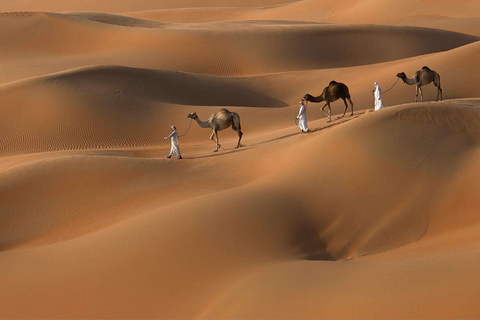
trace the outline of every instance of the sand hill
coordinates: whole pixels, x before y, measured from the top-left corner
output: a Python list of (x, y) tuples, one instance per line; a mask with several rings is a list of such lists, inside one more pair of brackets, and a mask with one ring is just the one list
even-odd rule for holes
[[(238, 1), (234, 0), (130, 1), (0, 0), (0, 270), (0, 318), (300, 319), (478, 318), (480, 244), (479, 183), (480, 140), (479, 5), (477, 1), (390, 1), (370, 0)], [(354, 103), (354, 114), (341, 117), (345, 105), (340, 101), (332, 103), (333, 121), (328, 124), (319, 104), (307, 104), (310, 134), (300, 134), (294, 122), (301, 97), (307, 93), (318, 95), (331, 80), (347, 83)], [(440, 73), (444, 100), (437, 103), (434, 85), (424, 87), (425, 102), (414, 103), (416, 88), (399, 82), (382, 98), (387, 109), (372, 113), (374, 80), (385, 90), (395, 83), (398, 71), (411, 76), (424, 65)], [(238, 136), (230, 128), (219, 133), (222, 148), (215, 154), (210, 131), (190, 122), (186, 115), (195, 111), (203, 121), (224, 107), (239, 114), (244, 135), (242, 148), (234, 149)], [(169, 141), (164, 140), (173, 124), (189, 133), (179, 141), (184, 160), (168, 159)]]

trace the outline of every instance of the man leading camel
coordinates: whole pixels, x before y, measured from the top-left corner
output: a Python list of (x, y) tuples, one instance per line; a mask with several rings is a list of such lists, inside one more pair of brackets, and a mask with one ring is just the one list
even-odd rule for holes
[(309, 131), (307, 123), (306, 107), (306, 103), (307, 103), (303, 98), (300, 102), (300, 106), (299, 113), (296, 119), (298, 119), (298, 125), (302, 132), (303, 133), (305, 133)]
[(175, 126), (171, 126), (172, 132), (169, 136), (165, 137), (164, 136), (164, 140), (171, 138), (171, 147), (169, 155), (167, 158), (171, 158), (171, 156), (178, 156), (179, 159), (183, 159), (182, 158), (179, 147), (178, 138), (179, 136)]
[(375, 89), (374, 92), (374, 106), (375, 104), (374, 110), (377, 111), (381, 109), (384, 109), (384, 106), (382, 100), (381, 93), (381, 89), (377, 82), (374, 82)]

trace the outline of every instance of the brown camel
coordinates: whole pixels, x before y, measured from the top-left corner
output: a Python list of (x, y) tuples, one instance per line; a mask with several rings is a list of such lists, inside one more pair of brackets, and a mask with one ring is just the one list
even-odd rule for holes
[[(325, 105), (321, 109), (328, 117), (328, 122), (331, 122), (331, 108), (330, 103), (335, 101), (341, 98), (344, 102), (346, 107), (343, 115), (344, 117), (349, 105), (347, 104), (346, 99), (350, 102), (351, 108), (351, 115), (353, 115), (353, 103), (350, 96), (348, 87), (345, 84), (336, 82), (337, 81), (331, 81), (329, 86), (325, 87), (321, 95), (317, 97), (315, 97), (309, 94), (307, 94), (302, 98), (308, 101), (317, 103), (325, 101)], [(324, 109), (328, 105), (328, 113), (325, 112)]]
[(437, 96), (436, 101), (440, 100), (442, 100), (442, 89), (440, 83), (440, 77), (438, 73), (432, 70), (425, 65), (421, 70), (416, 71), (412, 78), (407, 78), (406, 74), (403, 72), (397, 74), (397, 78), (398, 77), (403, 80), (404, 83), (410, 85), (416, 85), (416, 89), (415, 102), (417, 102), (418, 98), (418, 94), (420, 91), (421, 99), (423, 103), (423, 92), (421, 87), (430, 84), (432, 81), (437, 88)]
[(238, 143), (236, 148), (240, 147), (240, 142), (243, 135), (241, 129), (240, 118), (238, 114), (234, 112), (231, 112), (226, 109), (221, 109), (219, 113), (213, 114), (205, 121), (200, 120), (195, 112), (188, 114), (187, 117), (192, 119), (196, 121), (199, 126), (203, 128), (212, 128), (213, 132), (209, 139), (213, 140), (216, 144), (216, 150), (213, 152), (217, 152), (220, 146), (218, 136), (218, 132), (231, 126), (233, 130), (237, 132), (239, 137)]

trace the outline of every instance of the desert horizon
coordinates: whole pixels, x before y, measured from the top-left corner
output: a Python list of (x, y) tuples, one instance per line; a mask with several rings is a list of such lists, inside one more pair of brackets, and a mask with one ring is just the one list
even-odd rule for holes
[[(474, 319), (480, 317), (480, 203), (477, 196), (480, 189), (480, 1), (311, 0), (129, 0), (0, 0), (0, 271), (0, 319), (446, 319)], [(309, 131), (302, 133), (299, 109), (303, 102)], [(326, 113), (330, 100), (331, 122)], [(219, 147), (213, 140), (217, 129)]]

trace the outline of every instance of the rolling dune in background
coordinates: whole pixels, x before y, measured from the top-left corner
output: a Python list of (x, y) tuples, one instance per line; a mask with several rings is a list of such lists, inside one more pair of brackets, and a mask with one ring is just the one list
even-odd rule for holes
[(446, 31), (400, 26), (340, 25), (274, 21), (219, 22), (200, 24), (162, 24), (130, 18), (121, 19), (114, 15), (85, 14), (67, 15), (44, 13), (0, 14), (0, 41), (8, 48), (2, 56), (2, 83), (10, 81), (48, 74), (87, 65), (120, 65), (134, 67), (188, 72), (222, 76), (243, 76), (292, 71), (347, 67), (384, 62), (450, 50), (477, 41), (479, 37)]
[[(390, 1), (370, 0), (238, 1), (234, 0), (130, 1), (0, 0), (0, 270), (0, 318), (308, 319), (385, 318), (479, 318), (478, 297), (480, 293), (480, 203), (477, 196), (480, 189), (480, 59), (479, 4), (475, 1)], [(300, 134), (294, 123), (299, 101), (306, 92), (317, 96), (332, 79), (347, 84), (354, 104), (354, 114), (343, 117), (343, 101), (332, 102), (333, 121), (328, 124), (319, 104), (307, 104), (310, 134)], [(373, 81), (385, 90), (395, 83), (398, 71), (411, 76), (424, 65), (440, 73), (444, 101), (435, 102), (436, 88), (431, 84), (423, 88), (425, 102), (414, 103), (415, 87), (398, 82), (382, 99), (387, 109), (371, 113)], [(242, 147), (236, 150), (237, 133), (230, 128), (218, 133), (222, 148), (215, 154), (210, 129), (203, 129), (185, 117), (193, 111), (203, 120), (224, 107), (239, 114), (243, 133)], [(168, 159), (169, 141), (164, 140), (173, 124), (189, 134), (179, 140), (184, 160)]]

